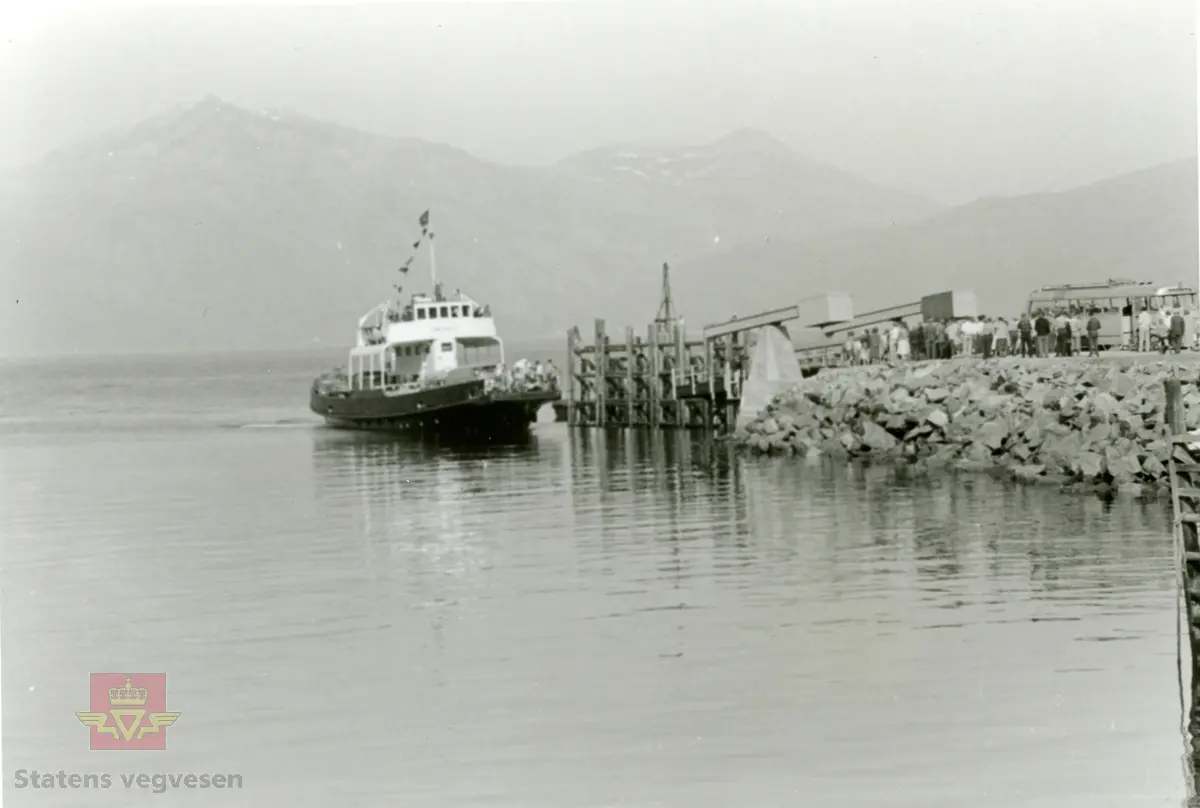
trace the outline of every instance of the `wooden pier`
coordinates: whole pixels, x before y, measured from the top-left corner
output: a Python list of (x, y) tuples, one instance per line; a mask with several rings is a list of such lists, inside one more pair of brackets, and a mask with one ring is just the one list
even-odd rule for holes
[(596, 319), (594, 344), (584, 344), (578, 329), (572, 329), (568, 337), (568, 365), (566, 379), (567, 424), (578, 427), (629, 427), (703, 429), (723, 432), (732, 429), (740, 393), (741, 373), (735, 368), (737, 347), (711, 340), (688, 340), (682, 323), (674, 323), (668, 330), (652, 323), (643, 339), (628, 327), (622, 341), (615, 344), (605, 330), (605, 321)]
[(647, 328), (644, 336), (627, 327), (622, 339), (615, 342), (607, 332), (604, 319), (595, 320), (593, 344), (586, 344), (579, 329), (573, 327), (567, 337), (566, 397), (559, 412), (572, 427), (631, 427), (733, 431), (747, 360), (740, 328), (689, 340), (683, 319), (675, 315), (670, 290), (669, 267), (664, 263), (662, 299), (656, 319)]
[[(555, 405), (556, 418), (574, 427), (623, 427), (699, 429), (731, 434), (741, 416), (757, 411), (786, 384), (840, 362), (845, 337), (854, 330), (921, 315), (943, 317), (971, 293), (947, 292), (856, 316), (849, 295), (837, 293), (817, 296), (801, 303), (705, 326), (700, 339), (688, 339), (683, 319), (674, 315), (668, 265), (662, 265), (662, 298), (657, 316), (642, 335), (629, 326), (617, 340), (607, 332), (605, 319), (595, 319), (593, 342), (588, 345), (578, 327), (568, 331), (565, 399)], [(795, 348), (785, 326), (796, 322), (820, 332), (819, 345)], [(756, 343), (764, 338), (771, 344), (757, 352)], [(974, 298), (968, 300), (973, 315)]]

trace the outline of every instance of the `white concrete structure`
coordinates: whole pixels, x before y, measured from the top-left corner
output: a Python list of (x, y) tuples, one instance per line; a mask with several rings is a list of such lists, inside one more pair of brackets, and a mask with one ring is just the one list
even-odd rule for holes
[(802, 376), (797, 358), (787, 329), (779, 324), (764, 327), (758, 331), (751, 355), (748, 377), (742, 387), (736, 425), (740, 428), (757, 417), (776, 396), (790, 389), (802, 380)]

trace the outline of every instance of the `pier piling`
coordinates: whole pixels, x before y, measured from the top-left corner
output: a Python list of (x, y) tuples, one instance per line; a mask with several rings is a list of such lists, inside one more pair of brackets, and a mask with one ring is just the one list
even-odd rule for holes
[(645, 340), (631, 327), (626, 327), (623, 342), (614, 344), (607, 333), (605, 320), (596, 318), (593, 345), (584, 345), (578, 328), (572, 328), (567, 335), (567, 375), (562, 413), (571, 427), (625, 427), (711, 430), (721, 432), (734, 423), (737, 401), (725, 393), (730, 384), (721, 356), (729, 351), (711, 340), (688, 340), (683, 323), (656, 321), (647, 328)]

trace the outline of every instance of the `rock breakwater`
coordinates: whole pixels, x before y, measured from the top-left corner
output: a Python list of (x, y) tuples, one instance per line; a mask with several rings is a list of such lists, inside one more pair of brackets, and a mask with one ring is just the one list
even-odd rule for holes
[(1167, 481), (1167, 464), (1171, 448), (1165, 437), (1165, 380), (1175, 374), (1183, 380), (1185, 415), (1188, 429), (1200, 429), (1200, 387), (1188, 381), (1197, 377), (1200, 365), (1178, 361), (1003, 360), (962, 360), (894, 366), (870, 366), (823, 371), (773, 400), (765, 410), (735, 435), (734, 442), (754, 453), (818, 455), (905, 463), (920, 472), (951, 468), (1002, 473), (1022, 481), (1050, 483), (1139, 496), (1156, 493)]

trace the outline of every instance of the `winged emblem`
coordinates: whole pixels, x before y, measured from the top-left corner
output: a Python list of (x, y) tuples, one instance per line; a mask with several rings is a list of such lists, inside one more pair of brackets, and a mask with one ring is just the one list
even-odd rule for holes
[[(157, 733), (161, 729), (171, 725), (180, 717), (180, 712), (149, 713), (146, 717), (149, 722), (149, 726), (140, 726), (141, 711), (128, 711), (130, 715), (136, 719), (127, 727), (120, 721), (111, 725), (107, 723), (108, 713), (84, 712), (77, 712), (76, 715), (83, 724), (93, 727), (99, 732), (107, 733), (118, 739), (122, 739), (127, 742), (131, 740), (140, 740), (146, 733)], [(123, 718), (127, 711), (119, 711)]]
[(115, 738), (119, 739), (118, 728), (114, 725), (107, 725), (108, 713), (86, 712), (77, 712), (76, 715), (83, 724), (88, 726), (95, 727), (97, 731), (110, 734)]
[(151, 726), (145, 727), (139, 727), (137, 734), (138, 740), (146, 733), (154, 733), (173, 724), (180, 717), (180, 712), (162, 712), (160, 713), (150, 713), (148, 716)]

